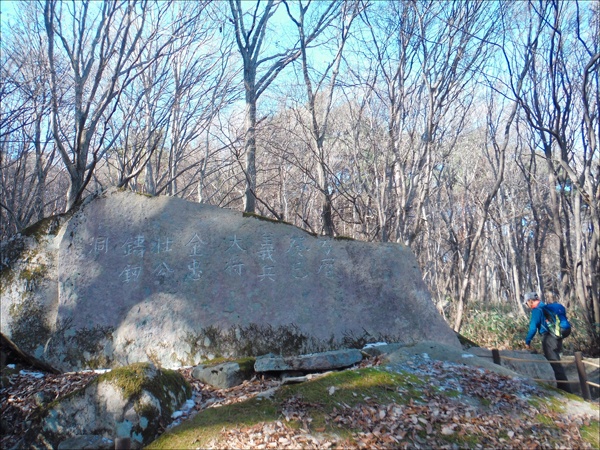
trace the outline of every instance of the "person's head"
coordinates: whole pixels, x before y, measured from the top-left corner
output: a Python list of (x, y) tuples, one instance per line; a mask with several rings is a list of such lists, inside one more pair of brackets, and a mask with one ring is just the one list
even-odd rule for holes
[(538, 294), (535, 292), (530, 292), (526, 294), (525, 295), (525, 302), (524, 302), (527, 307), (531, 309), (536, 308), (540, 301)]

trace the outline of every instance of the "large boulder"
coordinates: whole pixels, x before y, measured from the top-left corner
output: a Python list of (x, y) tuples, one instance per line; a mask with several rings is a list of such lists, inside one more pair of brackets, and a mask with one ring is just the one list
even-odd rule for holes
[(294, 226), (173, 197), (149, 197), (113, 189), (87, 200), (69, 215), (48, 219), (2, 245), (1, 278), (2, 285), (1, 332), (26, 352), (63, 370), (124, 365), (139, 361), (155, 361), (167, 367), (196, 364), (216, 356), (255, 356), (271, 352), (284, 355), (313, 353), (340, 348), (360, 348), (367, 342), (379, 341), (407, 343), (431, 340), (458, 347), (459, 341), (434, 307), (410, 248), (396, 243), (372, 243), (315, 236)]
[(138, 363), (130, 366), (122, 367), (101, 375), (85, 387), (48, 405), (42, 412), (28, 436), (29, 444), (44, 442), (50, 443), (54, 448), (60, 443), (65, 447), (64, 441), (88, 439), (90, 435), (102, 440), (113, 440), (117, 438), (125, 438), (130, 439), (134, 447), (138, 448), (156, 439), (161, 426), (170, 421), (171, 416), (192, 394), (191, 388), (182, 375), (175, 371), (157, 368), (150, 363)]

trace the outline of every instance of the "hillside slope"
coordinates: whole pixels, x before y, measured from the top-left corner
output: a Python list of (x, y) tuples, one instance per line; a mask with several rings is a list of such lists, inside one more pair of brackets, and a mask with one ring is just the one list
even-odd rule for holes
[(514, 377), (484, 368), (470, 366), (456, 361), (435, 359), (425, 353), (406, 358), (390, 357), (371, 359), (358, 368), (326, 374), (300, 384), (282, 386), (257, 397), (238, 389), (242, 395), (234, 400), (205, 409), (165, 433), (148, 447), (154, 449), (215, 448), (458, 448), (598, 448), (598, 406), (524, 378)]

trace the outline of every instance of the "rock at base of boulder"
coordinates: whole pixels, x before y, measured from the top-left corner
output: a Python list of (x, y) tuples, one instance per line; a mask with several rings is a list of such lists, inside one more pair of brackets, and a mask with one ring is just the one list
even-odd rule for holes
[(241, 362), (229, 362), (213, 365), (197, 365), (192, 372), (192, 377), (204, 383), (220, 389), (227, 389), (242, 384), (245, 380), (250, 379), (253, 371), (246, 368), (247, 363), (255, 361), (252, 357), (251, 361)]
[(345, 349), (292, 357), (283, 357), (270, 354), (261, 356), (257, 358), (254, 366), (255, 372), (303, 371), (306, 372), (339, 369), (351, 366), (359, 362), (363, 359), (362, 353), (356, 349)]

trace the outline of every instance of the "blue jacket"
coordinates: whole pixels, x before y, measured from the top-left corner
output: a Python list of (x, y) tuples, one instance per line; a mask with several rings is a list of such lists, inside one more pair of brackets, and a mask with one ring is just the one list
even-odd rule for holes
[[(541, 301), (537, 307), (532, 310), (531, 313), (529, 331), (525, 340), (526, 345), (530, 345), (531, 341), (537, 332), (538, 332), (542, 335), (549, 332), (548, 325), (545, 319), (543, 310), (545, 306), (546, 307), (553, 312), (554, 312), (553, 304), (547, 305)], [(565, 316), (560, 317), (560, 328), (570, 328), (570, 325)]]
[(544, 317), (543, 310), (544, 303), (540, 302), (536, 308), (532, 309), (529, 327), (529, 331), (525, 340), (526, 345), (530, 345), (531, 341), (537, 332), (539, 332), (541, 336), (549, 331)]

